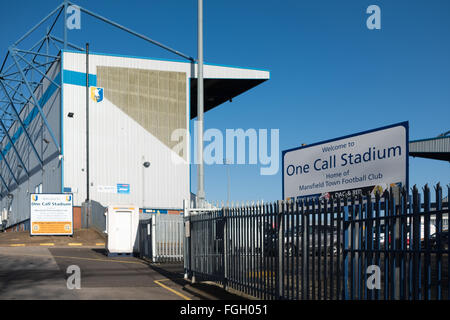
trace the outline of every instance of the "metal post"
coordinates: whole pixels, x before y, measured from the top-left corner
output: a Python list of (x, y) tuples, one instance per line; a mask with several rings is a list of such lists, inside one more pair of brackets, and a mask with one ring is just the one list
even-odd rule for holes
[[(348, 253), (349, 245), (348, 247), (349, 239), (349, 209), (347, 203), (345, 203), (344, 210), (344, 219), (343, 224), (344, 232), (343, 237), (344, 235), (343, 244), (343, 267), (342, 269), (344, 274), (343, 275), (343, 297), (344, 301), (349, 299), (349, 295), (348, 270)], [(347, 199), (344, 201), (347, 202)]]
[(222, 218), (224, 223), (223, 224), (223, 265), (224, 269), (223, 280), (223, 289), (226, 290), (228, 284), (227, 282), (229, 277), (228, 274), (228, 214), (229, 208), (227, 203), (227, 207), (225, 208), (222, 207), (223, 216)]
[(205, 198), (204, 183), (203, 151), (203, 124), (204, 102), (203, 79), (203, 0), (198, 0), (198, 60), (197, 103), (198, 127), (198, 162), (199, 160), (198, 169), (197, 196), (200, 203), (204, 203), (203, 202)]
[(184, 279), (188, 280), (188, 274), (190, 266), (189, 261), (190, 256), (189, 245), (189, 235), (190, 237), (189, 230), (189, 219), (190, 221), (188, 208), (189, 204), (189, 200), (185, 199), (183, 201), (183, 205), (184, 227), (184, 258)]
[[(392, 208), (393, 212), (396, 217), (393, 221), (394, 221), (394, 232), (393, 241), (394, 249), (396, 252), (394, 256), (395, 258), (395, 266), (394, 264), (395, 270), (394, 277), (395, 281), (394, 286), (394, 296), (395, 300), (400, 300), (400, 253), (397, 251), (401, 249), (401, 241), (400, 236), (401, 232), (400, 227), (400, 222), (399, 215), (401, 214), (400, 209), (401, 200), (400, 195), (400, 188), (396, 185), (392, 187), (391, 191), (394, 201), (394, 207)], [(389, 241), (388, 240), (385, 235), (385, 241)]]
[(278, 200), (277, 203), (277, 209), (276, 211), (277, 215), (276, 219), (277, 223), (277, 233), (278, 237), (277, 242), (277, 272), (277, 280), (278, 280), (277, 284), (276, 295), (277, 299), (283, 299), (283, 283), (284, 279), (283, 260), (283, 243), (284, 239), (283, 237), (284, 231), (283, 233), (284, 225), (283, 227), (284, 211), (284, 201)]
[[(46, 59), (46, 63), (50, 62), (49, 61), (49, 56), (48, 58), (49, 52), (49, 40), (50, 42), (48, 35), (49, 37), (50, 29), (48, 26), (47, 29), (46, 36), (47, 36), (45, 41), (46, 45), (46, 55), (47, 55)], [(35, 62), (34, 60), (33, 58), (33, 62)]]
[[(437, 243), (436, 244), (438, 252), (436, 259), (437, 278), (436, 295), (436, 299), (441, 301), (442, 293), (442, 252), (443, 250), (441, 246), (442, 224), (442, 213), (440, 212), (442, 209), (442, 189), (439, 183), (435, 186), (436, 196), (436, 209), (438, 212), (436, 215), (436, 231), (437, 235), (436, 239)], [(448, 212), (447, 215), (448, 217)]]
[(89, 45), (90, 44), (86, 43), (86, 188), (87, 186), (86, 193), (86, 202), (89, 202), (90, 197), (89, 174)]
[(227, 206), (230, 202), (230, 170), (229, 165), (230, 163), (228, 159), (226, 158), (224, 158), (224, 163), (226, 167), (227, 171)]
[(157, 241), (156, 233), (157, 227), (156, 228), (157, 221), (155, 220), (159, 218), (159, 215), (155, 214), (152, 214), (151, 223), (151, 228), (152, 254), (151, 256), (152, 262), (157, 262), (157, 259), (159, 255), (159, 252), (157, 252), (158, 248), (156, 241)]
[(144, 162), (145, 164), (145, 159), (143, 155), (142, 157), (142, 168), (141, 166), (142, 174), (142, 211), (144, 214), (144, 206), (145, 188), (145, 180), (144, 176), (145, 172), (145, 167)]

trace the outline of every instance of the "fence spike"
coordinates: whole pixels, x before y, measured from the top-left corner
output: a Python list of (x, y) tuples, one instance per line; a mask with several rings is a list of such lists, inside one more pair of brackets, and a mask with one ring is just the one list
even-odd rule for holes
[(436, 191), (440, 189), (441, 188), (440, 183), (441, 182), (438, 182), (435, 187), (434, 187)]

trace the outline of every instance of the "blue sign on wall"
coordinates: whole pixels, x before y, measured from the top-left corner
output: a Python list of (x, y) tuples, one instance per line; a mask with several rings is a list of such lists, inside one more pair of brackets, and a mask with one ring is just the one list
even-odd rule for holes
[(130, 185), (128, 184), (117, 184), (117, 193), (120, 194), (129, 194), (130, 192)]
[(143, 213), (152, 214), (167, 214), (168, 212), (168, 210), (166, 209), (143, 209)]

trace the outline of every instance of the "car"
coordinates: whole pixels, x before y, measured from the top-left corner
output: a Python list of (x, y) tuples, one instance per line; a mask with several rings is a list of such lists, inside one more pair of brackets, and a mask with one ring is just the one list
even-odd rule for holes
[[(308, 242), (309, 255), (329, 255), (333, 254), (336, 255), (338, 251), (337, 240), (337, 235), (336, 228), (329, 226), (310, 226), (308, 234), (309, 241)], [(284, 247), (285, 255), (289, 256), (302, 254), (302, 240), (303, 242), (302, 230), (289, 230), (285, 232), (284, 241)], [(320, 248), (319, 246), (318, 235), (320, 235)], [(326, 240), (326, 247), (325, 244), (325, 238)]]
[(450, 231), (446, 230), (439, 233), (439, 232), (434, 233), (430, 238), (430, 243), (429, 241), (430, 246), (433, 250), (437, 250), (439, 249), (438, 240), (440, 240), (440, 249), (446, 251), (448, 251), (449, 246), (449, 232)]
[(277, 230), (274, 225), (271, 224), (267, 222), (264, 224), (263, 231), (263, 249), (262, 249), (264, 256), (275, 256), (277, 251), (278, 235)]

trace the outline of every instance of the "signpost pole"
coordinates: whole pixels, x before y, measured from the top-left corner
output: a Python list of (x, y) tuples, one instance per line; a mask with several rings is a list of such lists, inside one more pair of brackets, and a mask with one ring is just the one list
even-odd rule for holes
[(197, 183), (198, 187), (197, 195), (199, 204), (202, 204), (205, 199), (204, 182), (204, 174), (203, 151), (203, 134), (204, 122), (203, 118), (204, 114), (204, 108), (203, 73), (203, 0), (198, 0), (198, 57), (197, 96), (197, 106), (198, 128), (198, 159), (199, 163), (198, 168), (198, 179)]
[(86, 43), (86, 189), (86, 202), (89, 202), (90, 196), (89, 175), (89, 45), (90, 44)]

